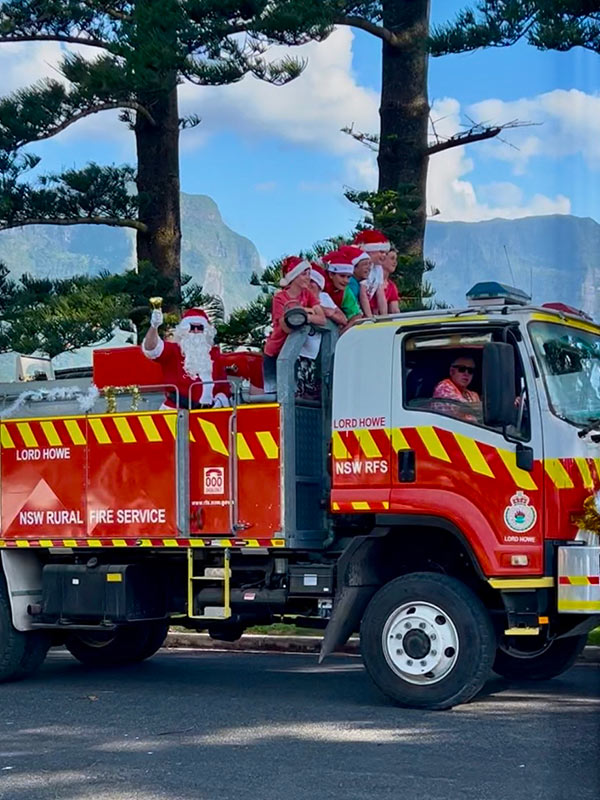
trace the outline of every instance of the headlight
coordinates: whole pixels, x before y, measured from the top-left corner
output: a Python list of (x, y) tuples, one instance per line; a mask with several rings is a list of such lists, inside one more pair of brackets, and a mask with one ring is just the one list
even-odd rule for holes
[(287, 310), (284, 315), (284, 319), (286, 324), (290, 329), (295, 330), (299, 329), (308, 323), (308, 316), (305, 309), (301, 307), (295, 307)]

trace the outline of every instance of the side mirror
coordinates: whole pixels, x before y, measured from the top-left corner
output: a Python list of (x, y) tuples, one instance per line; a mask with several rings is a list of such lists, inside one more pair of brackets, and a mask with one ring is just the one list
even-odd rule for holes
[(482, 381), (483, 399), (483, 416), (484, 424), (491, 427), (506, 426), (514, 422), (515, 414), (516, 383), (515, 378), (515, 353), (511, 344), (493, 342), (486, 345), (483, 350)]

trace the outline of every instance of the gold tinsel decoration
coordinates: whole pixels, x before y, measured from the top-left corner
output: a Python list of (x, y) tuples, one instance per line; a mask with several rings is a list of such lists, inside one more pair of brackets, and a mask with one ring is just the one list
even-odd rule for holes
[(595, 495), (591, 495), (584, 501), (583, 508), (583, 513), (575, 517), (574, 518), (574, 522), (580, 529), (589, 531), (600, 535), (600, 514), (597, 508)]
[(129, 386), (110, 386), (106, 387), (102, 390), (102, 394), (106, 401), (106, 413), (112, 414), (117, 412), (117, 396), (127, 394), (131, 394), (131, 411), (138, 411), (141, 397), (141, 393), (139, 387), (134, 384)]

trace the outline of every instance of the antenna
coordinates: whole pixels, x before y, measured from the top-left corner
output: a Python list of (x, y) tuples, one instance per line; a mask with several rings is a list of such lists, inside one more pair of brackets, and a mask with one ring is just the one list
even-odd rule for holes
[(515, 280), (512, 268), (506, 245), (503, 245), (503, 247), (505, 254), (511, 277), (512, 284), (514, 287), (515, 283)]
[(533, 264), (531, 261), (530, 266), (530, 297), (533, 298)]

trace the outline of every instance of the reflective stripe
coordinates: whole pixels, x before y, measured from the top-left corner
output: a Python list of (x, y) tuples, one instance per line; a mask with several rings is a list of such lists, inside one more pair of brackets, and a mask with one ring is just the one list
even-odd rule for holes
[(480, 450), (476, 441), (456, 432), (454, 436), (471, 469), (475, 472), (490, 477), (494, 477), (494, 474)]

